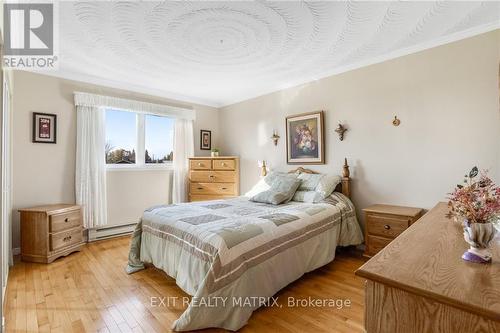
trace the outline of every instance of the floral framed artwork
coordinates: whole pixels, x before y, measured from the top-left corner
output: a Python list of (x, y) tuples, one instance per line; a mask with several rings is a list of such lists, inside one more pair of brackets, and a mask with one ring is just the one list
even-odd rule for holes
[(200, 130), (200, 149), (203, 150), (211, 150), (211, 131), (207, 130)]
[(33, 121), (32, 138), (32, 142), (37, 143), (50, 143), (55, 144), (57, 136), (57, 115), (53, 114), (41, 113), (33, 112)]
[(286, 117), (286, 133), (287, 155), (287, 164), (325, 164), (324, 147), (324, 119), (323, 111), (300, 114)]

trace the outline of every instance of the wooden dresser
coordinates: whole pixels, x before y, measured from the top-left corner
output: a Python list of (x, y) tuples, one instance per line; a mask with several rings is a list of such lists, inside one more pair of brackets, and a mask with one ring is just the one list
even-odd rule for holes
[(21, 256), (23, 261), (37, 262), (42, 263), (49, 263), (60, 257), (75, 251), (79, 251), (84, 242), (83, 237), (83, 229), (80, 206), (68, 204), (56, 204), (23, 209), (19, 210), (21, 217)]
[(419, 208), (408, 207), (388, 205), (377, 204), (363, 209), (365, 216), (365, 251), (364, 255), (370, 257), (377, 253), (398, 236), (419, 218), (420, 218), (423, 213), (423, 209)]
[(460, 256), (469, 248), (463, 237), (463, 226), (446, 216), (449, 211), (446, 203), (440, 203), (361, 267), (355, 274), (367, 279), (365, 290), (365, 328), (368, 333), (376, 333), (403, 332), (407, 333), (428, 332), (454, 333), (459, 332), (500, 332), (500, 244), (497, 238), (492, 242), (493, 262), (489, 264), (477, 264), (464, 261)]
[(189, 201), (199, 201), (220, 199), (234, 197), (239, 195), (239, 158), (234, 156), (223, 156), (219, 157), (196, 157), (188, 159), (190, 168), (189, 175), (190, 184), (189, 189)]

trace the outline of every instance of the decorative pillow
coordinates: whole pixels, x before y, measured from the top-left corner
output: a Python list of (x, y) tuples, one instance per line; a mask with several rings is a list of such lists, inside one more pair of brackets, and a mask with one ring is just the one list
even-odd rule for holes
[(267, 190), (259, 193), (251, 197), (250, 200), (256, 202), (267, 203), (276, 205), (290, 201), (301, 184), (301, 180), (295, 177), (283, 176), (279, 177), (276, 177), (268, 191)]
[(319, 193), (314, 191), (301, 191), (299, 190), (295, 192), (295, 193), (292, 200), (295, 201), (309, 203), (316, 203), (322, 200), (323, 196)]
[[(316, 174), (312, 176), (320, 176), (318, 177), (302, 177), (303, 179), (307, 179), (310, 187), (313, 184), (318, 180), (315, 187), (311, 190), (302, 190), (303, 186), (300, 187), (293, 197), (293, 201), (305, 202), (310, 203), (316, 203), (321, 201), (330, 196), (340, 182), (341, 180), (340, 176), (334, 175), (335, 176)], [(302, 173), (299, 177), (303, 175), (306, 175)]]
[(337, 186), (341, 181), (341, 177), (337, 175), (324, 175), (320, 180), (316, 188), (315, 189), (316, 192), (320, 193), (323, 197), (323, 199), (331, 195)]
[(319, 174), (312, 174), (302, 173), (298, 175), (298, 178), (302, 180), (302, 182), (299, 188), (300, 191), (314, 191), (320, 181), (320, 179), (325, 175)]
[(274, 181), (280, 177), (289, 177), (287, 178), (297, 179), (297, 175), (292, 173), (292, 174), (285, 173), (281, 172), (271, 171), (268, 175), (261, 179), (251, 190), (246, 193), (245, 192), (245, 196), (250, 197), (252, 197), (262, 192), (266, 191), (270, 189)]

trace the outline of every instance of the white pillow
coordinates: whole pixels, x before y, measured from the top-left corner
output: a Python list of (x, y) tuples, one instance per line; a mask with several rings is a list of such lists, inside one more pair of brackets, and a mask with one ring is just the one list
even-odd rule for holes
[(297, 175), (292, 173), (292, 174), (281, 172), (272, 171), (258, 182), (250, 191), (246, 192), (244, 196), (249, 197), (253, 197), (260, 193), (270, 190), (271, 187), (275, 180), (280, 177), (284, 177), (297, 178)]
[[(292, 200), (300, 202), (315, 203), (319, 202), (330, 196), (335, 189), (337, 185), (341, 182), (341, 177), (337, 175), (313, 175), (316, 176), (320, 176), (314, 189), (308, 190), (310, 187), (304, 186), (308, 189), (304, 189), (301, 186), (295, 194)], [(314, 184), (319, 177), (309, 177), (305, 176), (307, 177), (302, 177), (303, 181), (307, 178), (309, 184)]]
[(338, 175), (325, 175), (325, 176), (321, 178), (316, 188), (315, 189), (316, 192), (320, 193), (323, 197), (323, 199), (331, 195), (337, 186), (341, 181), (341, 177)]

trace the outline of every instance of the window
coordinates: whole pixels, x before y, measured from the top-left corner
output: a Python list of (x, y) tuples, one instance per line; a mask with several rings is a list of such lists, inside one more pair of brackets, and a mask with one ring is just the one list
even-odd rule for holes
[(165, 165), (171, 163), (173, 158), (173, 149), (174, 119), (168, 117), (137, 113), (113, 109), (106, 109), (106, 144), (105, 149), (107, 167), (121, 168), (140, 167), (148, 166), (152, 168), (154, 164), (161, 165)]
[(174, 120), (170, 118), (152, 115), (145, 115), (145, 163), (167, 163), (172, 161), (173, 155)]
[(106, 161), (107, 164), (135, 164), (136, 160), (136, 145), (137, 141), (136, 128), (136, 114), (134, 113), (110, 109), (106, 111), (106, 147), (105, 145)]

